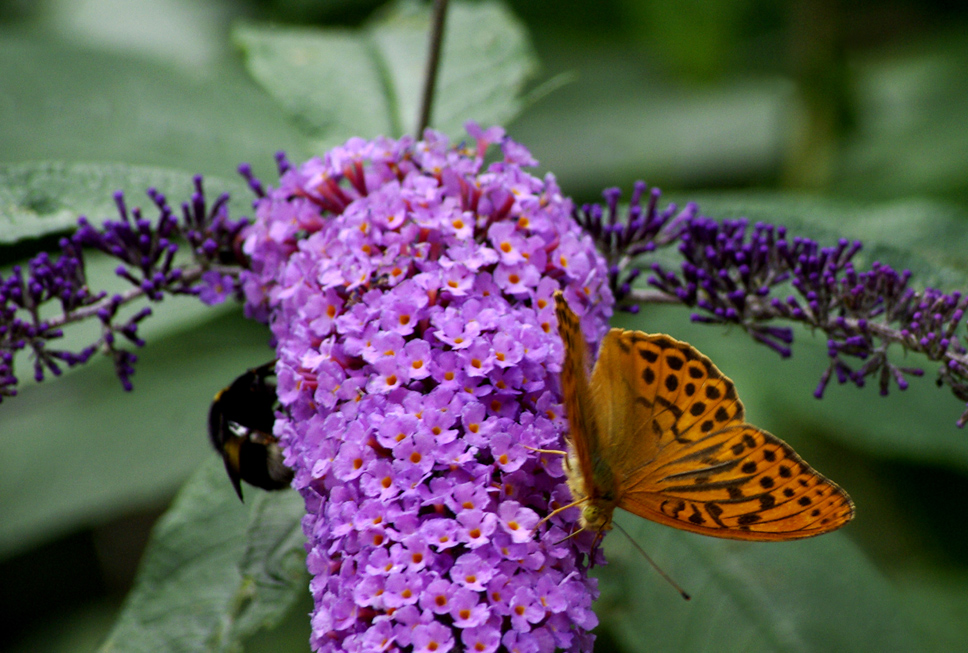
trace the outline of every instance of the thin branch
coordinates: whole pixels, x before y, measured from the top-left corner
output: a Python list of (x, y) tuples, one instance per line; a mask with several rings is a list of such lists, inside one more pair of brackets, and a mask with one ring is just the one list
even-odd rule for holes
[[(108, 295), (100, 300), (64, 314), (44, 321), (49, 329), (59, 328), (95, 316), (101, 309), (115, 304), (114, 295)], [(147, 295), (144, 289), (137, 287), (133, 287), (123, 292), (117, 294), (121, 299), (116, 305), (121, 306)], [(196, 281), (201, 278), (206, 268), (199, 265), (183, 269), (183, 272), (179, 281), (185, 284)]]
[(444, 26), (447, 10), (448, 0), (435, 0), (432, 22), (428, 57), (420, 115), (415, 136), (419, 137), (430, 124), (441, 47), (443, 38)]

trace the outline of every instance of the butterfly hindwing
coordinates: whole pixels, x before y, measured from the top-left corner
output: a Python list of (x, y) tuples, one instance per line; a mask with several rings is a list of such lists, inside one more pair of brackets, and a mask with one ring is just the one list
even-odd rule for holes
[(605, 338), (590, 383), (595, 406), (607, 405), (601, 425), (601, 454), (612, 471), (617, 489), (617, 506), (641, 516), (670, 526), (719, 537), (754, 540), (785, 540), (811, 536), (837, 528), (852, 517), (852, 505), (845, 492), (809, 467), (789, 446), (771, 434), (745, 423), (745, 411), (731, 380), (695, 348), (667, 336), (613, 329)]
[(848, 496), (837, 486), (812, 469), (786, 444), (771, 434), (747, 424), (730, 426), (676, 451), (666, 450), (646, 472), (626, 480), (618, 506), (640, 516), (681, 529), (719, 537), (750, 540), (788, 540), (812, 536), (836, 529), (852, 518), (853, 506)]
[(621, 477), (627, 476), (639, 468), (646, 466), (657, 457), (665, 433), (670, 433), (664, 426), (672, 415), (657, 407), (656, 395), (644, 391), (637, 379), (641, 379), (641, 367), (623, 336), (628, 332), (613, 328), (605, 337), (599, 350), (599, 356), (590, 379), (590, 387), (600, 434), (597, 455)]

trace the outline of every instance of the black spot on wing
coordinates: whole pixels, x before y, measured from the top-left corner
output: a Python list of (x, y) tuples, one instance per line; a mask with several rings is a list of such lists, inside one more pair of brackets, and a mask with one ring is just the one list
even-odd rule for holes
[(655, 403), (659, 405), (663, 408), (670, 411), (674, 416), (677, 422), (682, 416), (682, 409), (664, 397), (658, 396), (657, 395)]
[(665, 500), (660, 506), (660, 510), (664, 513), (676, 519), (679, 519), (679, 513), (685, 509), (685, 502), (680, 500), (675, 501)]
[(677, 377), (673, 374), (666, 375), (665, 383), (665, 387), (670, 393), (676, 391), (678, 387), (679, 382)]
[(633, 402), (642, 406), (647, 409), (651, 409), (654, 404), (644, 397), (638, 395)]
[(693, 512), (687, 519), (692, 523), (698, 525), (704, 524), (706, 520), (703, 517), (697, 506), (693, 504), (692, 506)]
[(706, 510), (712, 520), (721, 528), (726, 528), (726, 525), (721, 521), (720, 517), (724, 510), (716, 503), (710, 502), (706, 504)]
[(639, 353), (642, 359), (651, 364), (655, 364), (658, 359), (658, 353), (650, 349), (646, 348), (639, 349)]

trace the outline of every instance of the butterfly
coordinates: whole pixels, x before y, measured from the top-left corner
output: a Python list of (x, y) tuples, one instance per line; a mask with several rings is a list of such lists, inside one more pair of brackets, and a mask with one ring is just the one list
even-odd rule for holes
[(570, 432), (564, 466), (574, 502), (551, 513), (580, 506), (580, 528), (603, 533), (612, 527), (613, 512), (616, 507), (661, 524), (709, 536), (741, 540), (786, 541), (823, 534), (839, 528), (852, 519), (855, 507), (846, 492), (804, 462), (788, 444), (771, 434), (746, 422), (744, 408), (730, 379), (694, 347), (668, 336), (612, 328), (604, 338), (591, 377), (587, 373), (587, 346), (577, 317), (560, 292), (554, 293), (559, 332), (565, 351), (561, 380)]

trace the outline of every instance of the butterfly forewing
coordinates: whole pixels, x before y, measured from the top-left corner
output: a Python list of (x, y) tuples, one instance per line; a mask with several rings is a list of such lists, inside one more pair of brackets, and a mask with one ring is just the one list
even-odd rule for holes
[(603, 453), (613, 470), (618, 488), (617, 505), (630, 512), (678, 528), (720, 537), (756, 540), (784, 540), (811, 536), (839, 528), (853, 516), (852, 502), (841, 489), (808, 466), (789, 446), (771, 434), (744, 422), (745, 413), (732, 382), (706, 357), (687, 344), (665, 336), (613, 329), (606, 338), (592, 377), (592, 392), (595, 397), (613, 396), (609, 429), (602, 428)]
[(593, 452), (599, 450), (599, 430), (591, 400), (591, 393), (588, 386), (588, 375), (586, 358), (587, 344), (581, 329), (578, 316), (570, 309), (560, 293), (556, 293), (556, 312), (559, 334), (564, 345), (565, 353), (561, 375), (563, 398), (570, 427), (569, 440), (580, 467), (580, 476), (584, 483), (583, 491), (587, 494), (591, 491), (590, 482), (594, 474), (592, 463)]

